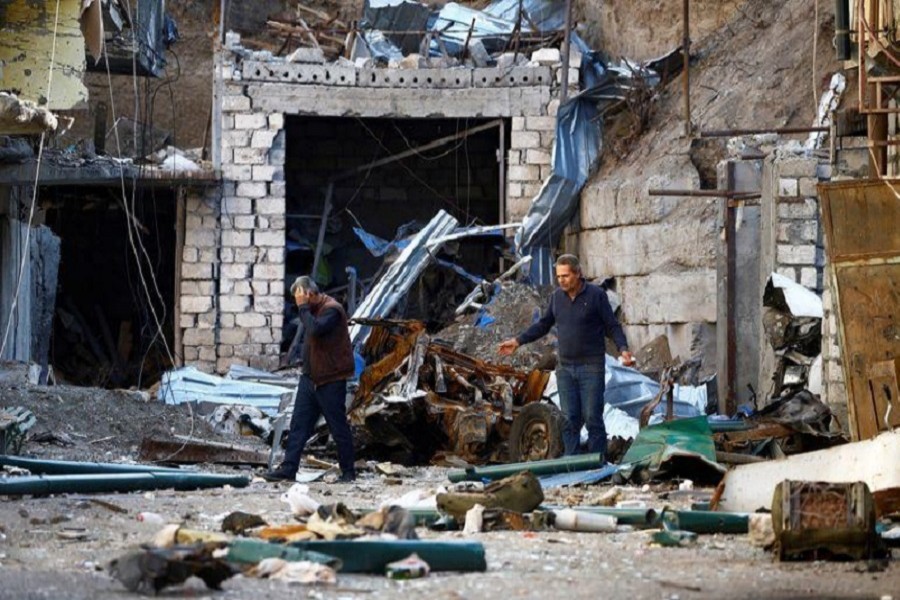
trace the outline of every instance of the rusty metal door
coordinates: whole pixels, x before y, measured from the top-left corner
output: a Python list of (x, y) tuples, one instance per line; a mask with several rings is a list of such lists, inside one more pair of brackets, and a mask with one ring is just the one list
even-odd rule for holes
[(824, 222), (827, 254), (837, 312), (844, 375), (847, 385), (851, 434), (854, 440), (868, 439), (889, 428), (893, 411), (900, 411), (897, 398), (887, 407), (882, 398), (874, 397), (870, 383), (873, 365), (900, 357), (900, 182), (872, 180), (819, 185)]

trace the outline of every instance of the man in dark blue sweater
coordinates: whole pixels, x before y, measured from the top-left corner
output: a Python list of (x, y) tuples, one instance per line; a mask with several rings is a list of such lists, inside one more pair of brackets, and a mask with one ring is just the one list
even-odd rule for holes
[(605, 361), (605, 339), (608, 334), (615, 342), (625, 365), (631, 365), (633, 361), (625, 336), (614, 314), (604, 290), (587, 282), (582, 275), (578, 258), (567, 254), (559, 257), (556, 263), (556, 276), (559, 287), (552, 295), (546, 311), (540, 319), (519, 335), (500, 343), (499, 352), (502, 356), (512, 355), (519, 346), (536, 340), (547, 334), (555, 323), (558, 333), (558, 360), (556, 374), (562, 409), (568, 420), (563, 437), (566, 455), (576, 454), (579, 449), (580, 433), (584, 423), (588, 427), (588, 451), (606, 454), (607, 438), (604, 421)]

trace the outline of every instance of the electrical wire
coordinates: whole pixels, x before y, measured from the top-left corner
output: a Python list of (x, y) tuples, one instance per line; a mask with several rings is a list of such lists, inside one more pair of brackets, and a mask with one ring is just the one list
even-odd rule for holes
[[(141, 252), (146, 259), (149, 266), (152, 262), (133, 221), (134, 207), (137, 186), (132, 181), (131, 210), (128, 205), (129, 200), (125, 182), (124, 166), (122, 162), (121, 140), (119, 135), (111, 73), (107, 54), (105, 62), (109, 90), (110, 106), (113, 119), (113, 128), (119, 162), (120, 190), (126, 215), (126, 228), (128, 235), (128, 240), (134, 256), (141, 285), (146, 296), (148, 306), (157, 329), (161, 337), (166, 354), (172, 365), (177, 363), (164, 335), (162, 322), (156, 310), (148, 283), (144, 273)], [(133, 85), (136, 97), (135, 102), (135, 116), (138, 116), (137, 98), (138, 94), (136, 70), (136, 56), (132, 55), (133, 67), (132, 71)], [(150, 276), (155, 292), (165, 310), (165, 304), (154, 273), (150, 270)], [(126, 7), (130, 15), (132, 14), (130, 2), (126, 0)], [(139, 137), (135, 133), (135, 140)], [(137, 127), (137, 118), (134, 125)], [(140, 246), (140, 254), (137, 247)]]
[[(40, 138), (35, 173), (35, 179), (33, 187), (24, 243), (20, 247), (22, 254), (17, 276), (16, 289), (12, 299), (2, 342), (0, 346), (0, 357), (4, 356), (9, 338), (13, 319), (18, 303), (18, 299), (22, 289), (22, 284), (24, 277), (24, 271), (30, 255), (30, 245), (31, 225), (34, 215), (44, 148), (46, 133), (42, 132)], [(59, 14), (61, 0), (57, 0), (54, 21), (54, 26), (48, 77), (47, 91), (45, 95), (48, 108), (50, 105), (51, 94), (59, 25)]]

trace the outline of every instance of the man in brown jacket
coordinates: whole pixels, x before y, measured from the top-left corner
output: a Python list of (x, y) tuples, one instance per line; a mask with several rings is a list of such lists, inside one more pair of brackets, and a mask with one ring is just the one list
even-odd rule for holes
[(330, 296), (320, 293), (316, 284), (310, 277), (303, 276), (296, 279), (291, 289), (299, 310), (299, 316), (304, 329), (303, 362), (292, 415), (284, 460), (277, 469), (268, 472), (263, 476), (270, 481), (294, 480), (299, 466), (301, 453), (312, 434), (319, 416), (323, 415), (337, 447), (341, 473), (340, 482), (349, 482), (355, 479), (353, 440), (346, 414), (346, 382), (354, 373), (354, 360), (349, 336), (348, 317), (342, 306)]

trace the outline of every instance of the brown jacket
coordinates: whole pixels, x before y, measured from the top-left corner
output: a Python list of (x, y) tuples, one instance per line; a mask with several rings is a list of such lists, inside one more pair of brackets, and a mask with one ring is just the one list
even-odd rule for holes
[(349, 336), (348, 317), (340, 303), (325, 294), (319, 294), (309, 304), (299, 307), (300, 318), (305, 328), (305, 343), (307, 347), (303, 357), (309, 363), (304, 365), (303, 370), (317, 386), (349, 378), (354, 375), (355, 365)]

